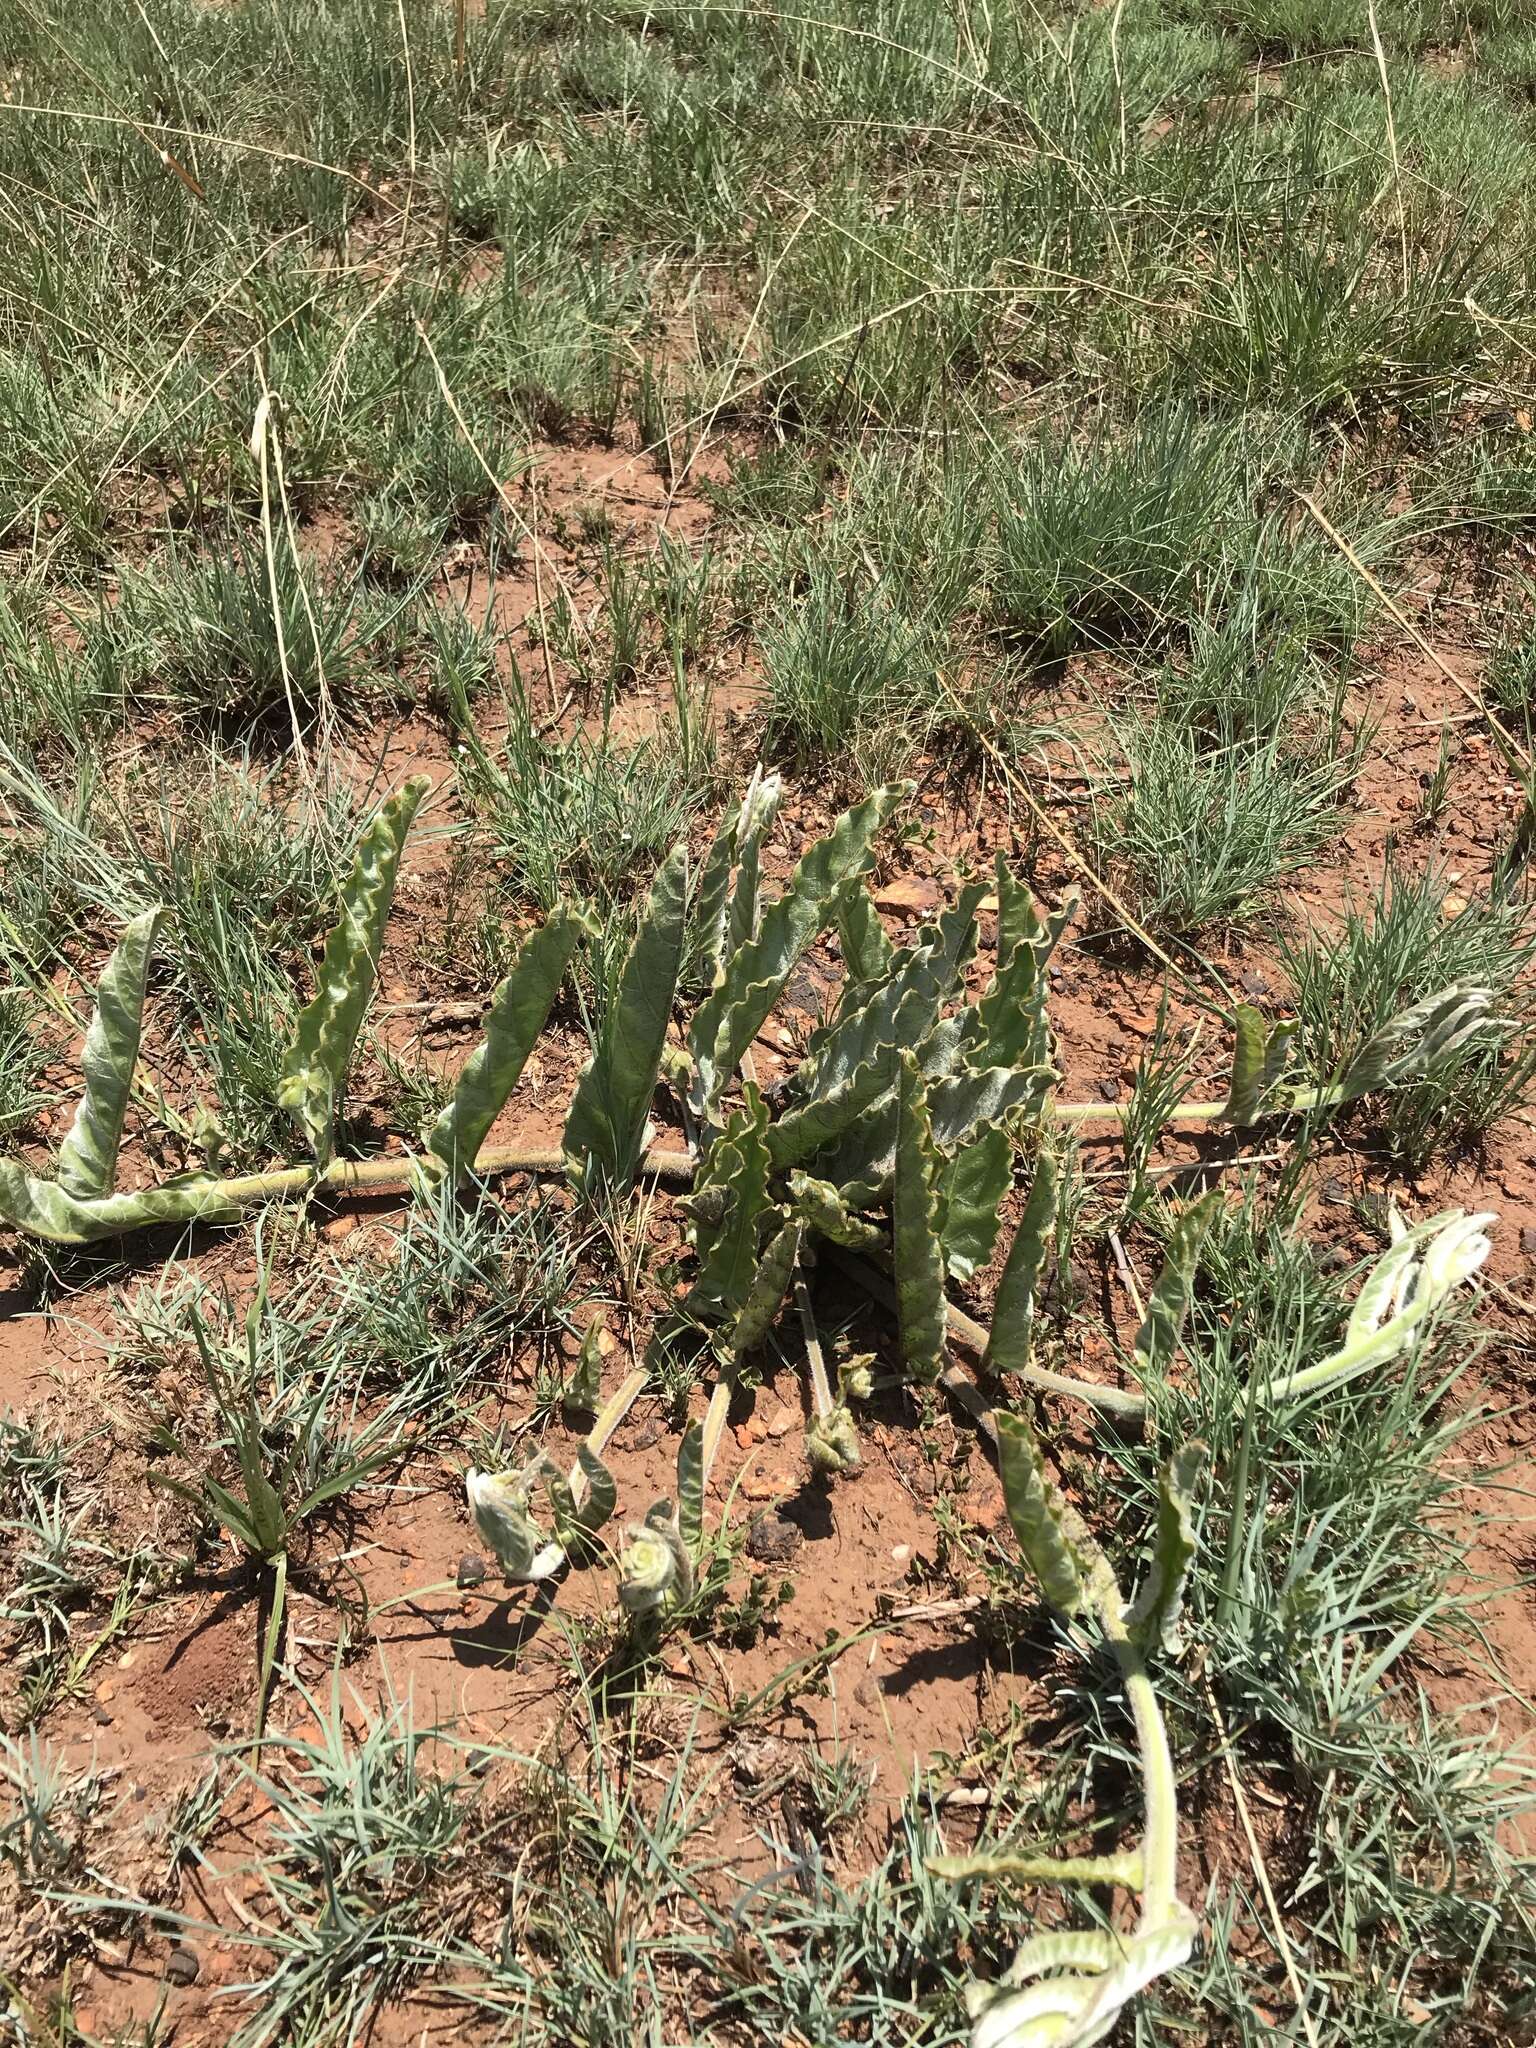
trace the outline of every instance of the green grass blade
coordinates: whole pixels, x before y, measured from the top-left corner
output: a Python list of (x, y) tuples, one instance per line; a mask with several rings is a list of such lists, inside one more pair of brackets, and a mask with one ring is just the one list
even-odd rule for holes
[(872, 865), (875, 837), (910, 784), (884, 786), (840, 818), (829, 834), (803, 854), (785, 891), (763, 914), (758, 931), (729, 957), (721, 983), (696, 1013), (690, 1033), (690, 1050), (695, 1064), (694, 1107), (702, 1122), (712, 1122), (721, 1095), (767, 1017), (800, 956), (833, 915), (840, 893)]
[(641, 1158), (686, 943), (688, 886), (687, 847), (680, 843), (659, 869), (617, 989), (607, 1005), (594, 1052), (579, 1079), (564, 1129), (563, 1148), (574, 1183), (585, 1189), (600, 1181), (621, 1189), (631, 1184)]
[(467, 1174), (519, 1077), (548, 1016), (579, 937), (591, 927), (578, 911), (562, 906), (523, 941), (511, 970), (495, 991), (486, 1026), (486, 1036), (461, 1071), (452, 1099), (434, 1123), (427, 1140), (429, 1150), (457, 1182)]
[(892, 1208), (898, 1318), (904, 1362), (909, 1372), (925, 1382), (936, 1379), (944, 1367), (946, 1333), (943, 1249), (941, 1244), (938, 1162), (925, 1084), (914, 1054), (901, 1052), (897, 1088), (897, 1121)]
[(139, 1046), (148, 973), (162, 909), (157, 906), (129, 922), (101, 975), (83, 1054), (85, 1091), (72, 1124), (59, 1149), (57, 1175), (59, 1185), (70, 1195), (85, 1199), (110, 1194), (115, 1180), (118, 1152)]
[(340, 917), (327, 940), (314, 998), (299, 1015), (291, 1047), (285, 1057), (278, 1091), (280, 1104), (294, 1118), (321, 1164), (328, 1160), (333, 1144), (335, 1120), (357, 1038), (371, 997), (405, 837), (431, 781), (425, 776), (414, 776), (381, 806), (360, 840), (352, 873), (342, 893)]

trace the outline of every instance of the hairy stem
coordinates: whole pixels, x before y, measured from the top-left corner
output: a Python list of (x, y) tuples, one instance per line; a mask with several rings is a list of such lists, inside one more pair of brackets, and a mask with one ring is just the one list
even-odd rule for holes
[[(1348, 1098), (1338, 1087), (1293, 1090), (1260, 1111), (1257, 1121), (1306, 1113), (1322, 1108), (1338, 1107)], [(1048, 1103), (1045, 1112), (1048, 1117), (1061, 1123), (1078, 1124), (1100, 1120), (1125, 1121), (1133, 1112), (1134, 1104), (1130, 1102)], [(1228, 1101), (1201, 1101), (1188, 1099), (1178, 1102), (1166, 1122), (1219, 1121), (1228, 1116)]]
[[(1144, 1396), (1058, 1374), (1030, 1365), (1018, 1374), (1025, 1384), (1044, 1393), (1075, 1398), (1119, 1420), (1138, 1423), (1144, 1418), (1146, 1405)], [(832, 1252), (837, 1264), (887, 1307), (894, 1307), (895, 1293), (891, 1281), (868, 1261), (839, 1247)], [(988, 1346), (988, 1331), (951, 1303), (945, 1303), (948, 1335), (981, 1355)], [(948, 1372), (939, 1382), (954, 1392)], [(973, 1400), (980, 1401), (975, 1388), (964, 1382)]]
[(825, 1360), (803, 1271), (797, 1259), (793, 1277), (793, 1289), (796, 1308), (800, 1318), (807, 1356), (813, 1412), (820, 1418), (825, 1419), (832, 1415), (835, 1404), (827, 1374)]
[(1099, 1619), (1118, 1664), (1136, 1725), (1144, 1805), (1141, 1918), (1144, 1927), (1160, 1926), (1180, 1913), (1177, 1886), (1177, 1790), (1173, 1762), (1155, 1690), (1140, 1651), (1127, 1628), (1118, 1594), (1100, 1604)]
[(734, 1378), (726, 1373), (717, 1382), (712, 1391), (703, 1422), (701, 1444), (701, 1491), (707, 1494), (711, 1474), (725, 1430), (728, 1411), (735, 1385)]

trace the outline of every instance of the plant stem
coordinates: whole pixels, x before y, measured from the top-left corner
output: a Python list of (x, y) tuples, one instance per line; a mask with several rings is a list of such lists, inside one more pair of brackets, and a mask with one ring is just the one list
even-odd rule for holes
[(1143, 1927), (1157, 1927), (1181, 1916), (1177, 1887), (1177, 1791), (1175, 1774), (1164, 1722), (1144, 1659), (1127, 1628), (1118, 1594), (1100, 1604), (1099, 1619), (1118, 1664), (1136, 1725), (1144, 1805), (1141, 1917)]
[[(1146, 1403), (1144, 1396), (1058, 1374), (1030, 1365), (1018, 1374), (1026, 1384), (1038, 1391), (1077, 1399), (1121, 1421), (1141, 1423), (1145, 1415)], [(832, 1254), (839, 1266), (887, 1307), (894, 1307), (895, 1293), (891, 1281), (868, 1261), (838, 1246)], [(951, 1303), (946, 1303), (947, 1333), (980, 1355), (985, 1352), (989, 1339), (987, 1330)], [(980, 1401), (976, 1388), (952, 1369), (941, 1376), (940, 1383), (975, 1414), (972, 1404)], [(951, 1380), (960, 1380), (970, 1398), (958, 1392)]]
[[(1338, 1087), (1296, 1090), (1262, 1110), (1257, 1121), (1307, 1113), (1318, 1109), (1339, 1106), (1346, 1098)], [(1047, 1103), (1045, 1115), (1057, 1121), (1074, 1125), (1103, 1119), (1123, 1121), (1134, 1112), (1131, 1102), (1097, 1102)], [(1163, 1128), (1185, 1121), (1220, 1121), (1228, 1115), (1227, 1101), (1200, 1101), (1189, 1099), (1178, 1102)]]
[(798, 1258), (793, 1273), (793, 1290), (806, 1348), (813, 1413), (823, 1420), (831, 1416), (835, 1406), (809, 1294)]

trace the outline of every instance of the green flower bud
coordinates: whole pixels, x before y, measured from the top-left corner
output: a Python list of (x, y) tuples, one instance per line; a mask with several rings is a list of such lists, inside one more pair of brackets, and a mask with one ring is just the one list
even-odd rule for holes
[(844, 1472), (856, 1468), (861, 1462), (861, 1449), (851, 1413), (845, 1404), (839, 1403), (826, 1417), (812, 1417), (807, 1427), (806, 1448), (808, 1459), (815, 1470), (830, 1473)]
[(527, 1512), (527, 1475), (517, 1473), (483, 1474), (472, 1468), (466, 1475), (466, 1494), (480, 1538), (499, 1560), (507, 1584), (542, 1581), (553, 1575), (565, 1561), (565, 1553), (558, 1543), (544, 1543)]
[(629, 1526), (620, 1559), (620, 1602), (626, 1611), (637, 1616), (670, 1613), (690, 1599), (695, 1588), (692, 1562), (669, 1503), (659, 1503), (648, 1515), (644, 1524)]

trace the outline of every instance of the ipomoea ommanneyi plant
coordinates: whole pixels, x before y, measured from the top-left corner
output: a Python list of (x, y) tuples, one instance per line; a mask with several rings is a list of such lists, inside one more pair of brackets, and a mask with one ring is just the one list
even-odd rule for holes
[[(247, 1207), (316, 1189), (432, 1184), (505, 1170), (566, 1172), (579, 1189), (626, 1188), (642, 1170), (691, 1187), (690, 1234), (697, 1267), (687, 1306), (734, 1376), (772, 1326), (814, 1243), (893, 1256), (905, 1369), (924, 1381), (943, 1373), (950, 1278), (966, 1278), (990, 1257), (1019, 1142), (1033, 1134), (1039, 1153), (1033, 1201), (1005, 1276), (990, 1358), (1042, 1392), (1069, 1392), (1106, 1411), (1134, 1418), (1141, 1397), (1044, 1372), (1031, 1363), (1027, 1311), (1052, 1192), (1049, 1127), (1122, 1115), (1120, 1105), (1059, 1103), (1046, 1008), (1047, 964), (1075, 910), (1075, 897), (1045, 916), (999, 855), (995, 963), (974, 1000), (965, 987), (985, 885), (973, 882), (906, 946), (892, 944), (866, 887), (879, 834), (910, 786), (876, 789), (805, 851), (781, 893), (763, 902), (760, 854), (781, 794), (776, 779), (759, 777), (720, 828), (695, 878), (682, 845), (661, 865), (569, 1110), (559, 1154), (486, 1143), (548, 1016), (573, 952), (591, 927), (581, 909), (562, 905), (528, 936), (490, 1003), (485, 1036), (417, 1152), (362, 1160), (337, 1159), (334, 1140), (354, 1051), (371, 995), (405, 838), (428, 784), (416, 776), (383, 804), (365, 830), (316, 981), (284, 1060), (280, 1093), (312, 1158), (240, 1176), (193, 1170), (147, 1191), (116, 1191), (116, 1157), (137, 1059), (157, 911), (133, 921), (103, 972), (85, 1050), (85, 1095), (50, 1179), (16, 1159), (0, 1160), (0, 1217), (39, 1237), (75, 1244), (161, 1223), (233, 1222)], [(1326, 1107), (1416, 1077), (1492, 1028), (1487, 991), (1457, 986), (1413, 1007), (1374, 1036), (1332, 1084), (1306, 1089), (1286, 1085), (1294, 1028), (1238, 1006), (1232, 1083), (1221, 1102), (1181, 1103), (1178, 1116), (1247, 1125), (1263, 1115)], [(744, 1061), (806, 948), (835, 926), (847, 975), (797, 1068), (771, 1092), (741, 1079)], [(851, 1412), (813, 1368), (811, 1454), (828, 1471), (857, 1461)], [(679, 1091), (695, 1137), (688, 1151), (652, 1150), (650, 1114), (663, 1079)], [(681, 990), (706, 990), (686, 1021), (685, 1049), (668, 1042)]]

